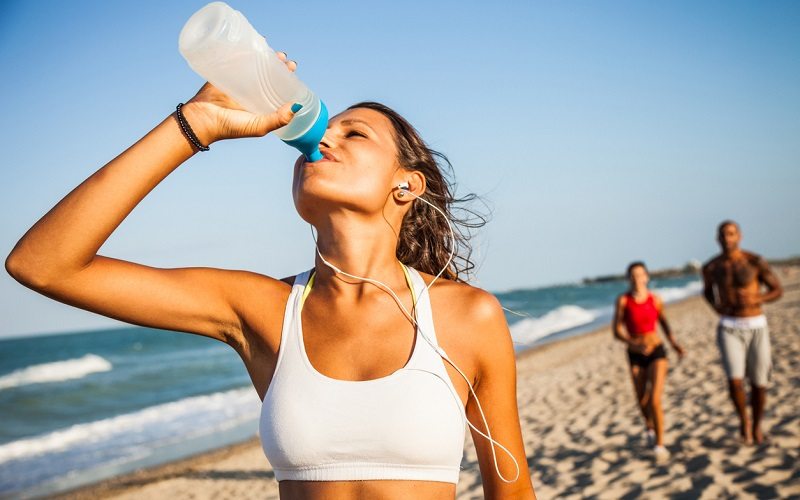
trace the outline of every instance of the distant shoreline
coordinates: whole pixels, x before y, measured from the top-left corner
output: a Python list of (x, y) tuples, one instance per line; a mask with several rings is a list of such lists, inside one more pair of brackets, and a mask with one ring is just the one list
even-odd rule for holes
[[(692, 261), (681, 267), (668, 268), (655, 270), (649, 270), (650, 277), (655, 279), (664, 278), (674, 278), (694, 276), (700, 276), (701, 268), (699, 261)], [(594, 277), (588, 277), (581, 280), (582, 284), (592, 284), (621, 281), (627, 280), (626, 274), (603, 275)], [(779, 259), (768, 259), (768, 263), (773, 267), (788, 266), (800, 266), (800, 255)]]
[[(37, 337), (45, 337), (89, 333), (99, 331), (124, 330), (130, 328), (143, 328), (138, 326), (116, 321), (114, 325), (92, 327), (81, 329), (72, 329), (60, 331), (29, 332), (0, 336), (0, 342)], [(651, 278), (676, 278), (692, 276), (699, 276), (699, 270), (686, 270), (686, 266), (649, 271)], [(582, 278), (580, 284), (592, 284), (622, 281), (627, 279), (624, 274), (613, 274)], [(767, 259), (771, 266), (800, 266), (800, 255), (783, 258)], [(526, 289), (538, 289), (561, 286), (567, 283), (551, 283), (551, 284), (532, 286)], [(522, 289), (516, 288), (505, 290), (487, 290), (495, 295), (514, 292)]]

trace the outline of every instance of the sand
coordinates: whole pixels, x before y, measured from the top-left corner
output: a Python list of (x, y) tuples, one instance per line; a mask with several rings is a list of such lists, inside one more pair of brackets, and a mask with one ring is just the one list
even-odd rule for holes
[[(740, 499), (800, 497), (800, 267), (778, 269), (786, 293), (779, 302), (766, 306), (773, 346), (774, 372), (768, 397), (764, 428), (769, 436), (768, 444), (747, 447), (738, 443), (738, 426), (714, 339), (716, 317), (698, 296), (667, 307), (667, 314), (673, 329), (689, 354), (680, 361), (670, 352), (670, 368), (663, 400), (666, 424), (666, 445), (673, 455), (667, 464), (656, 466), (642, 436), (644, 429), (629, 378), (624, 346), (614, 340), (608, 328), (525, 352), (518, 359), (518, 399), (528, 461), (538, 498), (735, 498)], [(161, 499), (277, 498), (278, 486), (256, 439), (175, 463), (119, 477), (61, 496), (67, 498)], [(482, 498), (481, 479), (472, 442), (467, 443), (457, 494), (459, 499)]]

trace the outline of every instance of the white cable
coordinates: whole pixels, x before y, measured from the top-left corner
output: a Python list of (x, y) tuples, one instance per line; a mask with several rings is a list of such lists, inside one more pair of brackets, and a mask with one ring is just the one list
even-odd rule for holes
[(520, 317), (533, 318), (530, 314), (523, 312), (514, 311), (514, 310), (501, 306), (503, 310)]
[[(311, 226), (312, 236), (315, 242), (315, 249), (322, 262), (335, 272), (353, 279), (364, 281), (375, 285), (387, 292), (391, 295), (406, 317), (410, 320), (422, 337), (437, 353), (443, 359), (456, 369), (468, 385), (470, 392), (474, 398), (486, 430), (485, 434), (471, 423), (465, 413), (465, 420), (472, 429), (490, 442), (495, 469), (500, 479), (507, 483), (513, 483), (519, 478), (520, 472), (519, 464), (513, 454), (505, 447), (493, 438), (486, 418), (478, 397), (468, 378), (458, 366), (449, 357), (444, 350), (429, 339), (422, 329), (414, 316), (407, 310), (398, 296), (389, 286), (377, 280), (353, 275), (346, 272), (327, 261), (320, 252), (313, 226)], [(423, 293), (429, 292), (430, 288), (449, 266), (454, 256), (457, 243), (452, 225), (449, 219), (441, 209), (428, 201), (407, 189), (403, 189), (403, 191), (426, 203), (442, 215), (447, 223), (450, 231), (452, 242), (450, 254), (447, 261), (441, 270), (427, 286), (423, 288)], [(503, 451), (511, 458), (515, 466), (516, 473), (513, 479), (509, 480), (504, 477), (499, 469), (495, 447), (499, 447)], [(412, 306), (416, 312), (416, 304), (419, 300), (419, 296)]]
[[(438, 348), (437, 353), (457, 370), (467, 383), (471, 393), (475, 399), (478, 409), (485, 426), (487, 434), (485, 434), (474, 426), (467, 418), (468, 425), (480, 435), (490, 441), (494, 464), (497, 473), (501, 480), (507, 483), (513, 483), (519, 478), (520, 470), (518, 462), (511, 452), (499, 442), (492, 438), (488, 423), (481, 405), (472, 385), (466, 376), (458, 366), (454, 362), (450, 360), (443, 349)], [(510, 480), (506, 479), (499, 470), (495, 449), (495, 445), (504, 451), (512, 460), (515, 466), (516, 472), (514, 478)]]

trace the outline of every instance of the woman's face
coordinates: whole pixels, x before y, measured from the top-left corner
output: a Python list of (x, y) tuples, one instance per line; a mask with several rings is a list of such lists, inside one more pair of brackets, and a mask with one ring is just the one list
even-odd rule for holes
[(367, 214), (380, 213), (397, 183), (403, 180), (397, 161), (398, 155), (393, 126), (387, 117), (375, 110), (364, 108), (357, 108), (342, 112), (331, 119), (319, 148), (325, 159), (311, 163), (301, 157), (296, 163), (294, 168), (293, 191), (294, 202), (301, 217), (313, 224), (319, 215), (329, 213), (333, 210), (344, 207), (350, 210)]
[(636, 266), (631, 270), (629, 279), (632, 288), (644, 289), (647, 287), (649, 280), (649, 276), (646, 269), (642, 266)]

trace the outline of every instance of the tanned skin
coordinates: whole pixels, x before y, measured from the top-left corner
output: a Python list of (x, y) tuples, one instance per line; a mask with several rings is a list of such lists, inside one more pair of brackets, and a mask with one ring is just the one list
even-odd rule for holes
[[(720, 225), (718, 232), (718, 239), (722, 252), (711, 260), (703, 267), (704, 297), (719, 315), (743, 318), (762, 315), (762, 304), (780, 299), (783, 292), (779, 281), (770, 268), (765, 259), (753, 253), (740, 249), (741, 233), (737, 224), (731, 221), (727, 221)], [(750, 444), (754, 441), (759, 444), (765, 441), (761, 426), (766, 400), (766, 387), (760, 387), (751, 383), (751, 403), (753, 416), (751, 424), (747, 414), (745, 389), (742, 379), (729, 379), (729, 387), (730, 395), (740, 420), (740, 434), (745, 444)]]

